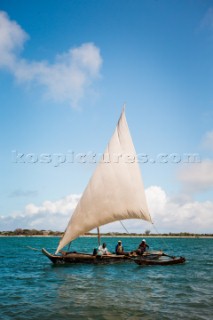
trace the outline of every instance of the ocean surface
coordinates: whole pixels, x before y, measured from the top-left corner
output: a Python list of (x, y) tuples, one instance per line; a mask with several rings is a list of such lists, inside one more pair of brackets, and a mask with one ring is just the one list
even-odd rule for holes
[[(108, 319), (128, 319), (132, 320), (143, 319), (158, 320), (169, 319), (213, 319), (213, 262), (212, 255), (213, 239), (185, 239), (181, 238), (169, 239), (148, 238), (147, 242), (153, 250), (162, 249), (169, 254), (186, 256), (187, 261), (184, 265), (162, 266), (150, 266), (142, 267), (132, 263), (126, 263), (114, 265), (81, 265), (55, 266), (39, 251), (32, 251), (28, 246), (39, 249), (44, 247), (52, 252), (56, 249), (59, 238), (55, 237), (0, 237), (0, 319), (4, 320), (11, 319), (37, 319), (41, 320), (52, 319)], [(97, 246), (97, 238), (80, 238), (72, 243), (72, 250), (90, 251)], [(140, 238), (121, 238), (126, 251), (137, 248)], [(109, 250), (113, 251), (118, 239), (114, 238), (103, 238)]]

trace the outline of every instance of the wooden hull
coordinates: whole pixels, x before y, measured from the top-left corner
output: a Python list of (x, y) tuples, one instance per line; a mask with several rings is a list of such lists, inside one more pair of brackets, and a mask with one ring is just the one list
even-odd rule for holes
[(135, 258), (134, 261), (136, 264), (141, 265), (171, 265), (184, 263), (186, 261), (184, 257), (175, 257), (168, 259), (160, 259), (156, 260), (154, 259), (150, 259), (141, 257), (139, 258)]
[(71, 252), (67, 253), (68, 252), (63, 252), (59, 255), (51, 254), (47, 250), (43, 248), (42, 253), (46, 256), (55, 264), (62, 264), (60, 265), (69, 264), (113, 264), (127, 262), (131, 262), (133, 261), (139, 265), (166, 265), (177, 264), (185, 262), (185, 258), (181, 257), (175, 257), (168, 259), (161, 259), (165, 254), (161, 252), (146, 253), (142, 256), (138, 256), (132, 255), (129, 256), (112, 254), (108, 255), (102, 255), (102, 256), (84, 253)]
[(43, 247), (42, 252), (45, 256), (46, 256), (55, 264), (77, 264), (81, 263), (88, 264), (112, 264), (116, 263), (127, 262), (132, 260), (130, 257), (122, 255), (113, 255), (115, 254), (109, 255), (104, 255), (100, 256), (96, 255), (81, 253), (65, 253), (61, 255), (57, 255), (51, 254), (45, 249)]

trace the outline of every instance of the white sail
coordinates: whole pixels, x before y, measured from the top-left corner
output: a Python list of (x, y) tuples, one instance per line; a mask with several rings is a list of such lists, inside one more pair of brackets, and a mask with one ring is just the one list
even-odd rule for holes
[(115, 221), (126, 219), (142, 219), (152, 222), (147, 205), (143, 184), (135, 150), (127, 124), (124, 110), (123, 110), (114, 133), (103, 155), (102, 159), (98, 165), (85, 190), (69, 222), (64, 235), (58, 246), (56, 253), (72, 240), (96, 227)]

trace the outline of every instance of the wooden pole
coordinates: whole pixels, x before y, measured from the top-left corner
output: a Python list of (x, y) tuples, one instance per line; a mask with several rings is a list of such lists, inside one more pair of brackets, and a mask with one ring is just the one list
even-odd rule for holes
[(100, 230), (98, 226), (97, 228), (98, 239), (98, 243), (99, 247), (101, 243), (100, 234)]

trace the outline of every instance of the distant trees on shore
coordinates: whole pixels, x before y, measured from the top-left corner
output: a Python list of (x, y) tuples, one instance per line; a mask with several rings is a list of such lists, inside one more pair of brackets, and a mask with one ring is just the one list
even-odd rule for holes
[(58, 231), (44, 230), (28, 229), (24, 229), (18, 228), (13, 231), (0, 231), (0, 235), (11, 236), (59, 236), (63, 235), (63, 233)]
[[(145, 230), (145, 232), (140, 234), (136, 233), (128, 233), (130, 234), (124, 233), (115, 232), (103, 233), (100, 235), (105, 236), (112, 236), (110, 237), (117, 236), (135, 236), (154, 237), (159, 236), (170, 237), (174, 236), (175, 237), (200, 237), (198, 236), (212, 237), (213, 235), (213, 234), (199, 234), (184, 232), (176, 233), (172, 233), (152, 234), (150, 230)], [(46, 230), (26, 229), (25, 229), (18, 228), (13, 231), (0, 231), (0, 236), (62, 236), (63, 232), (58, 231)], [(94, 233), (85, 233), (85, 236), (93, 236), (96, 234)]]

